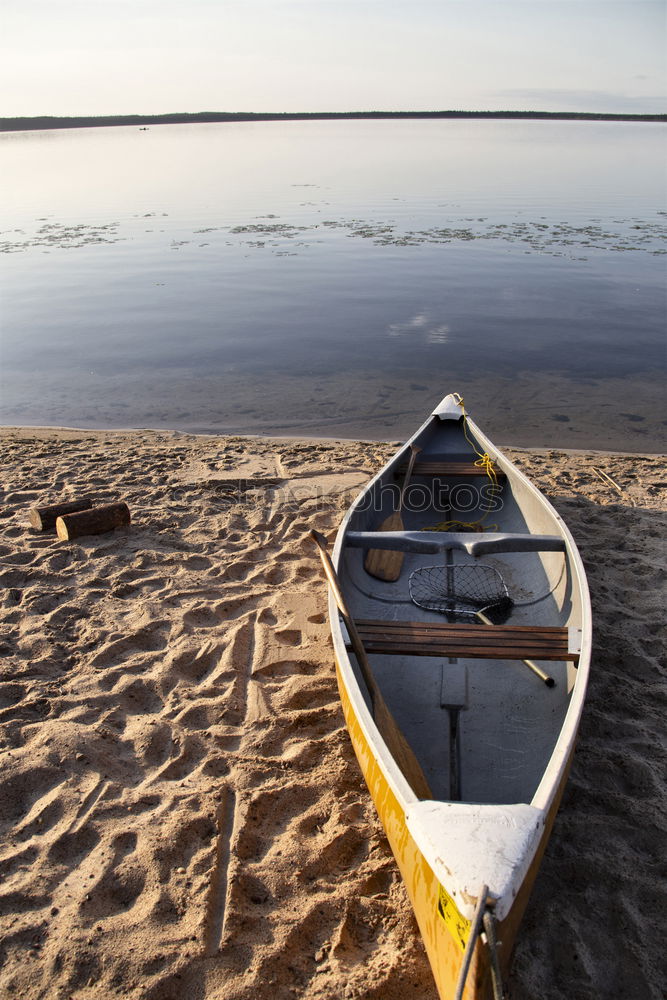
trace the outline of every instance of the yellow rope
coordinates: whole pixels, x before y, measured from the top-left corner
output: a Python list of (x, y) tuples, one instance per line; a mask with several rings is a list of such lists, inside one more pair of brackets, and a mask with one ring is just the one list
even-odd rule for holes
[(432, 526), (421, 529), (427, 531), (449, 531), (456, 528), (466, 529), (471, 531), (482, 532), (485, 530), (497, 530), (498, 525), (483, 525), (481, 520), (474, 522), (464, 522), (457, 519), (452, 521), (444, 521)]
[(487, 476), (491, 479), (494, 486), (497, 487), (498, 483), (496, 472), (491, 458), (486, 452), (480, 456), (478, 460), (474, 462), (474, 465), (483, 469)]
[[(491, 481), (491, 490), (501, 490), (493, 461), (487, 452), (481, 453), (468, 433), (467, 418), (464, 407), (464, 398), (458, 393), (452, 393), (462, 412), (462, 423), (464, 436), (478, 458), (474, 463), (475, 466), (481, 468)], [(482, 523), (488, 515), (488, 509), (477, 522), (464, 522), (459, 520), (443, 521), (432, 527), (423, 529), (429, 531), (448, 531), (456, 526), (472, 531), (482, 532), (486, 529), (497, 530), (499, 525), (486, 525)]]
[(494, 486), (497, 487), (498, 483), (496, 472), (491, 458), (487, 452), (482, 453), (478, 450), (474, 441), (472, 441), (468, 433), (467, 418), (464, 407), (464, 402), (463, 397), (456, 393), (457, 401), (462, 410), (462, 416), (464, 437), (470, 445), (478, 458), (474, 465), (483, 469), (486, 474), (491, 480)]

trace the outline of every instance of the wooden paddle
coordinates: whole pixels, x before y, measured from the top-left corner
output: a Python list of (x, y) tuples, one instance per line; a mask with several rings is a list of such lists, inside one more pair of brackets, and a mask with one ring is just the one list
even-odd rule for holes
[[(389, 582), (396, 581), (400, 575), (405, 554), (399, 551), (370, 549), (367, 553), (364, 562), (364, 568), (371, 575), (379, 579)], [(387, 531), (404, 531), (404, 526), (401, 512), (406, 493), (409, 486), (417, 454), (421, 449), (415, 445), (411, 445), (411, 454), (399, 498), (398, 509), (384, 520), (377, 530), (382, 532)]]
[(310, 533), (317, 545), (322, 565), (347, 630), (356, 659), (371, 698), (373, 714), (377, 727), (390, 753), (414, 792), (421, 799), (433, 799), (432, 794), (425, 776), (420, 765), (383, 699), (354, 622), (347, 608), (336, 572), (328, 552), (326, 540), (321, 533), (313, 529)]
[[(545, 672), (532, 660), (526, 659), (520, 660), (533, 671), (548, 687), (552, 687), (556, 686), (556, 682), (554, 678)], [(490, 619), (480, 611), (476, 611), (475, 616), (485, 624), (490, 625), (494, 624), (491, 619)]]

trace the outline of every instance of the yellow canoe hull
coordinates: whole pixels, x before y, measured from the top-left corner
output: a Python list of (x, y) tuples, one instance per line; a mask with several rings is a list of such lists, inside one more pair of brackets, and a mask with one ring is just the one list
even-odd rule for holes
[[(409, 896), (441, 1000), (452, 1000), (461, 968), (469, 924), (460, 914), (451, 898), (440, 884), (409, 831), (403, 810), (388, 782), (358, 719), (345, 684), (340, 665), (336, 657), (337, 681), (346, 724), (357, 759), (391, 847)], [(505, 919), (498, 924), (497, 937), (502, 943), (499, 954), (504, 980), (508, 974), (519, 924), (523, 916), (556, 815), (571, 763), (572, 753), (546, 821), (541, 842), (512, 907)], [(486, 951), (478, 941), (466, 985), (463, 1000), (494, 1000)]]
[[(584, 565), (569, 530), (546, 498), (465, 414), (461, 398), (451, 393), (352, 503), (339, 528), (331, 561), (335, 587), (329, 590), (329, 613), (341, 701), (354, 750), (403, 878), (442, 1000), (453, 1000), (465, 968), (465, 1000), (493, 1000), (491, 960), (498, 963), (501, 980), (507, 982), (515, 939), (547, 844), (569, 772), (590, 669), (592, 618)], [(476, 573), (481, 565), (504, 581), (514, 627), (537, 640), (534, 654), (502, 645), (500, 628), (489, 647), (488, 634), (472, 636), (456, 623), (445, 627), (458, 633), (457, 645), (442, 643), (443, 625), (431, 616), (442, 609), (416, 599), (410, 581), (445, 564), (453, 568), (447, 588), (456, 584), (455, 573)], [(411, 504), (400, 507), (408, 531), (378, 531), (395, 497), (396, 483), (416, 449), (420, 452), (412, 474), (420, 480)], [(403, 580), (377, 583), (367, 570), (364, 553), (376, 549), (404, 553)], [(480, 934), (480, 922), (487, 913), (495, 925), (497, 943)], [(492, 502), (474, 477), (477, 473), (493, 480)], [(487, 658), (506, 665), (492, 670), (480, 662)], [(365, 647), (355, 622), (369, 629)], [(458, 729), (458, 710), (467, 712), (462, 728)], [(537, 665), (548, 661), (553, 677)], [(493, 508), (494, 525), (484, 520)], [(551, 645), (557, 632), (561, 645)]]

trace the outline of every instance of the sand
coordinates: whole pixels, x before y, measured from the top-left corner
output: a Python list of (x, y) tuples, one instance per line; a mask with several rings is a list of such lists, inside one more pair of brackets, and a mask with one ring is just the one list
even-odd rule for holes
[[(356, 491), (395, 448), (379, 443), (204, 437), (173, 433), (2, 429), (0, 700), (0, 997), (189, 1000), (437, 999), (406, 894), (354, 759), (339, 705), (325, 613), (325, 588), (308, 530), (314, 525), (330, 536)], [(512, 1000), (658, 1000), (664, 993), (665, 890), (664, 667), (665, 463), (659, 456), (510, 451), (555, 504), (575, 534), (587, 567), (596, 617), (592, 679), (573, 771), (519, 938), (510, 986)], [(101, 502), (126, 500), (133, 514), (132, 527), (67, 543), (29, 527), (30, 506), (82, 496)], [(608, 472), (619, 490), (598, 479), (595, 468)]]

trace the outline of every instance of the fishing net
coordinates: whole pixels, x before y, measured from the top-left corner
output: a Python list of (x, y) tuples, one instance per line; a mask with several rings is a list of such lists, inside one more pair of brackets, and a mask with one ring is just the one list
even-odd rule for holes
[(513, 604), (506, 585), (500, 573), (492, 567), (484, 564), (454, 564), (424, 567), (413, 571), (409, 579), (409, 590), (412, 601), (424, 609), (466, 619), (490, 613), (496, 619), (507, 618)]

